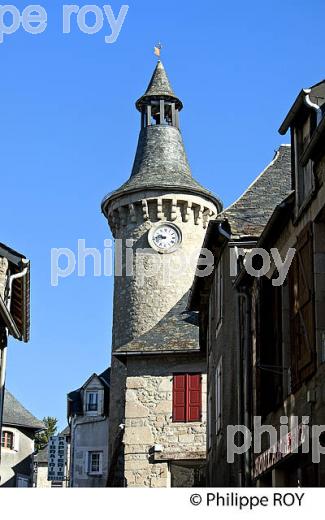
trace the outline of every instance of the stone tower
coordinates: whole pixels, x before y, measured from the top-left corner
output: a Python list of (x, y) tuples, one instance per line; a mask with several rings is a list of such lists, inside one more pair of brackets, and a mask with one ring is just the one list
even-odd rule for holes
[[(130, 178), (119, 188), (105, 197), (102, 204), (102, 211), (107, 219), (115, 240), (115, 272), (110, 415), (110, 447), (112, 472), (118, 466), (127, 485), (168, 485), (169, 480), (166, 462), (150, 464), (150, 452), (155, 444), (165, 445), (166, 441), (160, 433), (162, 428), (171, 433), (181, 428), (176, 421), (171, 426), (173, 365), (182, 373), (185, 365), (188, 371), (191, 363), (201, 363), (192, 352), (198, 349), (197, 330), (193, 317), (185, 313), (186, 295), (193, 281), (198, 258), (208, 222), (220, 212), (221, 204), (218, 198), (199, 184), (192, 176), (184, 148), (179, 122), (179, 114), (183, 107), (181, 100), (174, 94), (162, 64), (159, 60), (146, 92), (135, 104), (141, 115), (141, 127), (137, 150)], [(120, 445), (119, 424), (125, 424), (124, 439)], [(161, 406), (163, 413), (159, 413), (160, 388), (164, 388), (160, 397), (169, 403)], [(138, 463), (146, 469), (130, 469), (136, 464), (133, 455), (136, 451)], [(136, 395), (142, 387), (149, 389), (141, 395)], [(164, 476), (157, 478), (160, 465)], [(154, 394), (153, 403), (148, 402)], [(136, 478), (139, 472), (144, 477)], [(145, 406), (141, 400), (148, 401)]]

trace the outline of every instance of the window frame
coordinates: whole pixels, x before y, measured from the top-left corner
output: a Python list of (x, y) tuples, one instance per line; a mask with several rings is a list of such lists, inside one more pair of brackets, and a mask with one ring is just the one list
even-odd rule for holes
[[(103, 462), (103, 452), (99, 450), (95, 450), (97, 451), (90, 451), (88, 452), (87, 471), (88, 475), (102, 476), (103, 472), (102, 466)], [(98, 468), (99, 469), (95, 470), (92, 469), (93, 459), (94, 456), (98, 456)]]
[[(173, 373), (172, 407), (172, 423), (194, 423), (202, 422), (202, 373), (198, 372), (180, 373)], [(181, 376), (185, 377), (185, 383), (183, 392), (183, 396), (184, 404), (178, 404), (177, 406), (176, 400), (177, 392), (181, 392), (182, 390), (176, 388), (176, 376)], [(195, 392), (196, 390), (191, 389), (191, 377), (198, 376), (199, 378), (199, 384), (197, 392), (199, 393), (198, 405), (195, 405), (191, 400), (191, 391)], [(183, 407), (184, 419), (176, 419), (176, 407)], [(195, 408), (193, 407), (198, 406), (198, 418), (194, 419), (190, 418), (191, 408)]]
[[(15, 437), (14, 432), (13, 432), (9, 430), (2, 430), (1, 435), (1, 448), (11, 450), (9, 451), (14, 451), (15, 441)], [(11, 439), (10, 445), (7, 444), (8, 435)]]
[[(85, 409), (86, 414), (96, 414), (96, 416), (99, 412), (99, 394), (98, 390), (86, 390)], [(96, 408), (90, 408), (91, 405), (89, 397), (93, 395), (97, 396), (96, 397), (96, 400), (95, 405), (96, 403)]]
[[(294, 150), (294, 161), (296, 197), (296, 216), (299, 216), (307, 205), (315, 189), (315, 181), (313, 169), (313, 161), (310, 159), (306, 164), (302, 164), (301, 158), (303, 157), (304, 151), (310, 140), (310, 135), (312, 126), (312, 122), (310, 116), (303, 120), (300, 126), (295, 126), (293, 130)], [(307, 128), (308, 137), (306, 137), (306, 126)]]

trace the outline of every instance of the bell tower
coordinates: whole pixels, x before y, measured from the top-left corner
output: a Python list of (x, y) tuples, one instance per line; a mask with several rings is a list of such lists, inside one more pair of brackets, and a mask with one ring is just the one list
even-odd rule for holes
[[(118, 429), (119, 424), (125, 424), (125, 438), (132, 434), (127, 422), (128, 394), (128, 371), (131, 365), (125, 361), (137, 353), (140, 360), (142, 337), (154, 330), (178, 304), (191, 287), (201, 247), (209, 220), (215, 218), (222, 208), (221, 201), (193, 178), (187, 158), (180, 129), (180, 113), (183, 107), (181, 100), (174, 93), (162, 64), (159, 60), (145, 94), (136, 101), (136, 108), (140, 112), (141, 126), (137, 149), (131, 175), (121, 187), (106, 196), (102, 203), (102, 211), (107, 219), (115, 240), (115, 266), (110, 417), (110, 450), (112, 459), (116, 460)], [(153, 373), (160, 360), (157, 356), (152, 359)], [(173, 342), (186, 344), (176, 333)], [(126, 455), (121, 457), (125, 466), (123, 472), (127, 472)], [(153, 432), (148, 430), (149, 437), (158, 442)], [(133, 377), (137, 367), (132, 365)], [(154, 340), (150, 350), (155, 351)]]

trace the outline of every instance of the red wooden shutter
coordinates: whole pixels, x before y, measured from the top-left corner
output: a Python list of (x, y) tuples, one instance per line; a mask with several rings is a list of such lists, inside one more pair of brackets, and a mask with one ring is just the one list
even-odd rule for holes
[(201, 393), (201, 374), (188, 374), (187, 395), (187, 421), (201, 421), (201, 404), (202, 400)]
[(180, 374), (174, 375), (173, 382), (173, 421), (178, 422), (185, 422), (186, 418), (186, 374)]

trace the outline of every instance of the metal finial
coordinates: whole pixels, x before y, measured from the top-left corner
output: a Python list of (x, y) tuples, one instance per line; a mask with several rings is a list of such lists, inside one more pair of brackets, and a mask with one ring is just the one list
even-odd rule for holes
[(162, 46), (160, 42), (159, 42), (155, 45), (154, 50), (154, 54), (159, 57), (160, 57), (161, 53)]

